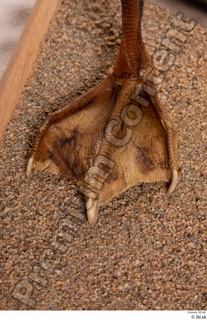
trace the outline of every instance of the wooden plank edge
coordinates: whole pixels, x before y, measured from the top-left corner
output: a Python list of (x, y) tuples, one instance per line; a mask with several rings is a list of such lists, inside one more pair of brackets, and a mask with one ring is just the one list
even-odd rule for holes
[(37, 0), (30, 15), (20, 38), (17, 44), (7, 67), (0, 83), (0, 140), (6, 126), (10, 119), (24, 87), (33, 67), (39, 49), (40, 43), (44, 35), (47, 30), (52, 17), (57, 7), (59, 0)]

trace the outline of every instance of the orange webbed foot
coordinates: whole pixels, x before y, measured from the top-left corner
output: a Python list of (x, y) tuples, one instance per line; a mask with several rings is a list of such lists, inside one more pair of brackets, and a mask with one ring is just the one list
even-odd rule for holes
[(171, 181), (168, 194), (173, 192), (177, 183), (178, 177), (177, 146), (176, 133), (168, 113), (158, 100), (154, 84), (152, 79), (143, 79), (140, 75), (140, 70), (144, 69), (152, 64), (141, 37), (141, 22), (143, 7), (143, 0), (122, 0), (122, 37), (120, 49), (116, 60), (107, 77), (101, 83), (70, 103), (64, 108), (48, 116), (48, 117), (40, 128), (36, 138), (26, 170), (26, 176), (29, 177), (33, 169), (40, 171), (47, 171), (64, 176), (75, 181), (77, 185), (85, 197), (88, 220), (90, 224), (94, 225), (98, 217), (98, 205), (105, 203), (125, 190), (139, 182)]

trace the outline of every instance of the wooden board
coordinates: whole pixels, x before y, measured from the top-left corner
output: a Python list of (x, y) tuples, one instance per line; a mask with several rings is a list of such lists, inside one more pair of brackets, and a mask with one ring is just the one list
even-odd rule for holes
[(1, 137), (6, 125), (9, 121), (21, 94), (27, 80), (30, 74), (39, 49), (40, 43), (43, 36), (47, 30), (50, 22), (59, 0), (37, 0), (15, 49), (8, 65), (0, 83), (0, 139)]

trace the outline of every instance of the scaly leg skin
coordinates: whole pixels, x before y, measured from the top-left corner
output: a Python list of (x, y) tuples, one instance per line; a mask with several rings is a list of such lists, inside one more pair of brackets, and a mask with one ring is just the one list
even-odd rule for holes
[(80, 190), (85, 196), (88, 221), (92, 226), (96, 223), (98, 216), (98, 204), (104, 204), (130, 187), (140, 182), (171, 181), (168, 194), (172, 193), (176, 186), (178, 179), (177, 140), (172, 121), (166, 110), (159, 102), (152, 77), (144, 79), (140, 76), (140, 71), (149, 67), (154, 68), (150, 57), (146, 50), (141, 34), (141, 24), (143, 9), (143, 0), (121, 0), (122, 8), (122, 36), (120, 48), (114, 65), (106, 78), (101, 83), (60, 110), (48, 116), (48, 117), (40, 128), (36, 138), (26, 170), (26, 176), (29, 177), (33, 169), (40, 171), (47, 171), (64, 176), (75, 181)]

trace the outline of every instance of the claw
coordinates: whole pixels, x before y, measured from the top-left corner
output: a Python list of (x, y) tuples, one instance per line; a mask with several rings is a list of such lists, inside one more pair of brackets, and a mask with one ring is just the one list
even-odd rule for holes
[(26, 173), (26, 177), (29, 178), (32, 170), (33, 161), (33, 157), (31, 157), (28, 162), (27, 164)]
[(98, 217), (98, 201), (97, 199), (89, 198), (88, 199), (86, 203), (87, 215), (89, 223), (89, 224), (94, 225), (95, 225), (96, 222)]
[(174, 191), (178, 181), (178, 171), (176, 170), (175, 169), (172, 173), (172, 178), (170, 186), (168, 190), (167, 195), (169, 195)]

